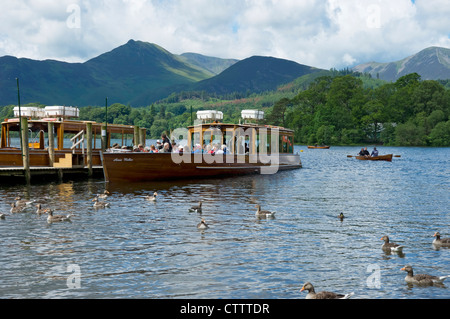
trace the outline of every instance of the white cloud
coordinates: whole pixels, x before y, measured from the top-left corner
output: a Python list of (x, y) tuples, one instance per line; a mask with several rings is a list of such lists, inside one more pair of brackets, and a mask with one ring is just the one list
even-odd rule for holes
[(3, 1), (0, 13), (0, 55), (11, 55), (36, 59), (50, 58), (74, 62), (84, 61), (121, 45), (132, 39), (156, 43), (174, 53), (193, 52), (226, 58), (244, 58), (254, 55), (267, 55), (294, 60), (300, 63), (323, 68), (339, 68), (370, 61), (386, 62), (400, 59), (432, 45), (450, 47), (449, 31), (450, 27), (450, 7), (447, 0), (416, 0), (414, 5), (410, 0), (372, 0), (368, 1), (346, 0), (306, 0), (302, 1), (290, 0), (105, 0), (90, 1), (86, 0), (29, 0), (25, 1)]

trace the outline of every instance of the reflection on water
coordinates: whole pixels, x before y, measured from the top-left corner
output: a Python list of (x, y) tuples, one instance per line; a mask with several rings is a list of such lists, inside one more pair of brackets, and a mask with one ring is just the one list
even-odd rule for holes
[[(379, 148), (384, 151), (402, 155), (391, 163), (358, 161), (345, 155), (356, 153), (358, 148), (336, 147), (326, 150), (310, 150), (298, 147), (296, 151), (302, 150), (303, 169), (279, 173), (275, 175), (245, 176), (235, 178), (177, 181), (122, 185), (107, 184), (100, 180), (29, 185), (0, 186), (1, 210), (9, 215), (0, 222), (2, 238), (0, 253), (0, 298), (305, 298), (298, 290), (308, 280), (318, 289), (355, 293), (354, 298), (450, 298), (448, 287), (410, 288), (404, 281), (405, 273), (399, 269), (409, 263), (417, 272), (444, 275), (450, 274), (450, 249), (432, 247), (433, 234), (438, 229), (445, 238), (450, 236), (448, 207), (450, 186), (449, 149), (395, 148)], [(33, 205), (25, 213), (10, 215), (9, 205), (17, 194), (54, 209), (54, 214), (74, 214), (72, 222), (47, 224), (45, 215), (38, 216)], [(403, 254), (382, 252), (381, 247), (383, 234), (405, 246)], [(92, 199), (107, 188), (111, 193), (107, 200), (112, 205), (105, 209), (94, 209)], [(257, 219), (255, 204), (260, 204), (262, 209), (277, 211), (275, 219)], [(192, 213), (187, 210), (200, 201), (204, 202), (202, 213)], [(195, 227), (203, 216), (210, 227), (200, 231)], [(145, 196), (158, 192), (157, 202), (146, 201)], [(346, 217), (342, 222), (337, 216), (343, 211)]]

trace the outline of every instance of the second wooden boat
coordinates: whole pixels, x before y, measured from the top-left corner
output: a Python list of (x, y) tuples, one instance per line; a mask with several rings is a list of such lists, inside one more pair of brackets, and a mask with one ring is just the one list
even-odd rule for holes
[(386, 154), (388, 155), (371, 156), (354, 156), (359, 160), (364, 160), (381, 161), (392, 161), (393, 155), (394, 154)]

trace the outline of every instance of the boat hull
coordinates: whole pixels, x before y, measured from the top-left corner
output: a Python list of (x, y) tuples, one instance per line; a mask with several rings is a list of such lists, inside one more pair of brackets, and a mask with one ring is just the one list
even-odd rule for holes
[(374, 157), (356, 156), (356, 159), (361, 160), (381, 161), (392, 161), (393, 154), (388, 154), (386, 155), (382, 155)]
[(297, 169), (302, 167), (299, 154), (280, 154), (277, 158), (278, 166), (274, 161), (266, 163), (262, 163), (258, 161), (256, 156), (238, 155), (184, 154), (182, 161), (180, 155), (172, 153), (111, 153), (105, 152), (102, 159), (105, 180), (109, 182), (141, 182), (186, 179), (219, 177), (220, 176), (235, 176), (251, 174), (271, 174), (282, 170)]
[(330, 146), (308, 146), (308, 149), (330, 149)]

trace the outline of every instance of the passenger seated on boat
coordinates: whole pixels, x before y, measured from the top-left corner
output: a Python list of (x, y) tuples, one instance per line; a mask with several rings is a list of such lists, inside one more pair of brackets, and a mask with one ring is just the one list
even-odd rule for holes
[(161, 140), (157, 140), (156, 144), (156, 148), (157, 150), (161, 150), (163, 146), (160, 141)]
[(216, 154), (226, 154), (226, 145), (222, 145), (220, 149), (217, 150)]
[(170, 144), (168, 143), (164, 143), (164, 147), (158, 152), (165, 153), (171, 153)]
[(140, 152), (145, 152), (144, 147), (142, 144), (140, 144), (139, 143), (138, 148)]
[(163, 133), (161, 136), (162, 142), (162, 143), (164, 146), (165, 149), (166, 145), (164, 144), (169, 143), (167, 144), (169, 145), (168, 152), (172, 152), (172, 146), (169, 139), (168, 139), (167, 135)]
[(172, 145), (172, 151), (173, 153), (177, 153), (179, 152), (179, 148), (177, 144), (174, 142)]
[(378, 151), (375, 146), (371, 154), (372, 157), (374, 157), (378, 156)]
[(158, 153), (158, 151), (153, 143), (150, 147), (150, 151), (148, 152), (153, 153)]
[(206, 147), (206, 153), (213, 155), (215, 154), (213, 146), (210, 144), (209, 143)]
[(114, 149), (120, 149), (120, 147), (118, 143), (114, 143), (112, 147)]

